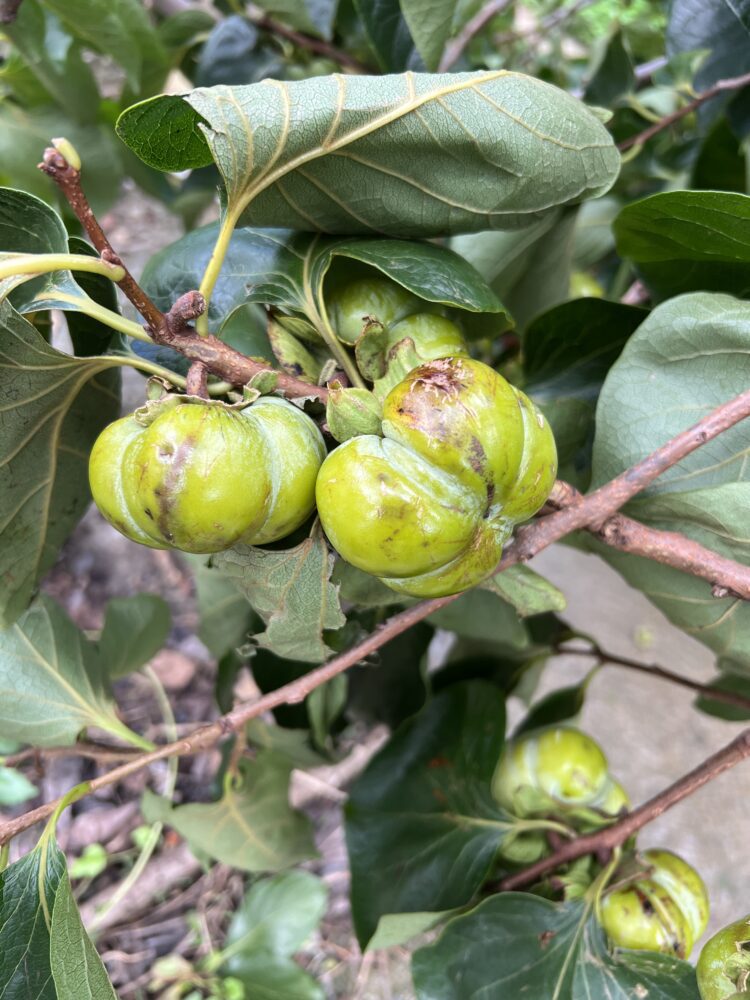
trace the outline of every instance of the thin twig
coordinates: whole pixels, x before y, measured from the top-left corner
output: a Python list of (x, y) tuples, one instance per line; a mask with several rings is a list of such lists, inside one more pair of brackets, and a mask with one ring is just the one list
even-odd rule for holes
[[(387, 620), (380, 628), (350, 650), (336, 657), (302, 677), (267, 694), (239, 705), (226, 715), (181, 739), (144, 754), (90, 781), (90, 792), (95, 792), (127, 777), (158, 761), (178, 755), (185, 756), (209, 749), (222, 739), (242, 727), (250, 720), (281, 705), (300, 703), (315, 689), (363, 659), (428, 615), (448, 603), (453, 598), (440, 598), (413, 606)], [(58, 799), (0, 825), (0, 846), (24, 830), (50, 816), (60, 803)]]
[(138, 747), (118, 747), (90, 742), (80, 742), (70, 746), (42, 748), (30, 747), (15, 753), (0, 757), (0, 761), (4, 766), (15, 767), (32, 759), (40, 763), (44, 760), (74, 756), (87, 758), (103, 763), (132, 759), (142, 752)]
[(16, 19), (23, 0), (0, 0), (0, 24), (12, 24)]
[(713, 98), (724, 92), (732, 91), (750, 85), (750, 72), (740, 76), (720, 80), (676, 111), (664, 117), (641, 132), (618, 143), (618, 149), (622, 152), (635, 146), (641, 146), (653, 137), (688, 115)]
[(750, 698), (740, 694), (696, 681), (655, 664), (648, 664), (612, 653), (602, 649), (596, 644), (586, 650), (561, 644), (555, 647), (555, 653), (568, 656), (593, 657), (599, 665), (621, 667), (664, 680), (692, 691), (702, 697), (745, 710), (750, 714)]
[(611, 826), (567, 842), (547, 857), (521, 871), (508, 876), (499, 883), (497, 891), (510, 891), (535, 883), (542, 877), (566, 864), (586, 855), (609, 851), (621, 845), (646, 825), (720, 775), (746, 759), (750, 754), (750, 727), (726, 746), (683, 777)]
[(475, 36), (481, 32), (492, 19), (510, 6), (513, 0), (489, 0), (473, 17), (468, 20), (459, 33), (445, 48), (438, 68), (439, 72), (447, 72), (460, 58), (466, 48)]
[(327, 42), (291, 28), (272, 17), (253, 3), (247, 5), (246, 12), (249, 19), (255, 26), (289, 41), (298, 47), (330, 59), (358, 74), (372, 73), (373, 69), (346, 52)]

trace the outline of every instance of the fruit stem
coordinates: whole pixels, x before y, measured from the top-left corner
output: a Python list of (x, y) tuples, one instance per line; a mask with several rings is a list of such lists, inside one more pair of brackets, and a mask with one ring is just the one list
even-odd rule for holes
[(235, 228), (239, 220), (243, 207), (239, 206), (232, 211), (228, 210), (221, 223), (217, 239), (210, 258), (203, 275), (199, 289), (205, 301), (205, 310), (196, 318), (195, 329), (202, 336), (207, 336), (209, 332), (208, 319), (208, 310), (210, 299), (221, 271)]

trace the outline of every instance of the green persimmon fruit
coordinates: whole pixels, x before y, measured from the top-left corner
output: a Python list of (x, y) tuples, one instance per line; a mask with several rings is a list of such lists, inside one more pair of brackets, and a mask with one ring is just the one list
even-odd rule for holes
[(348, 344), (354, 344), (362, 333), (367, 320), (374, 320), (388, 327), (420, 309), (420, 300), (402, 286), (388, 279), (373, 277), (356, 280), (334, 291), (327, 300), (326, 308), (333, 327), (339, 339)]
[(251, 406), (237, 411), (219, 403), (188, 402), (166, 407), (146, 427), (131, 415), (108, 425), (96, 441), (90, 457), (89, 474), (93, 498), (105, 518), (127, 537), (152, 547), (203, 553), (221, 551), (236, 543), (259, 544), (282, 538), (309, 517), (314, 505), (314, 482), (326, 450), (317, 426), (301, 410), (281, 399), (263, 397)]
[(696, 941), (704, 931), (708, 923), (709, 905), (706, 887), (699, 875), (689, 864), (672, 852), (654, 849), (642, 853), (642, 859), (649, 867), (642, 877), (629, 884), (606, 893), (599, 908), (600, 921), (611, 942), (618, 947), (636, 950), (656, 951), (688, 958)]
[(485, 579), (498, 563), (503, 547), (518, 522), (528, 519), (544, 504), (554, 482), (557, 467), (555, 443), (548, 423), (527, 397), (489, 367), (470, 358), (450, 357), (431, 361), (413, 370), (389, 392), (383, 403), (382, 436), (364, 435), (347, 440), (326, 458), (317, 479), (316, 499), (321, 522), (330, 542), (346, 561), (377, 577), (394, 590), (415, 596), (441, 596), (466, 590)]
[(469, 356), (466, 344), (458, 326), (446, 317), (430, 313), (416, 313), (406, 317), (388, 328), (387, 345), (389, 349), (406, 338), (411, 339), (414, 344), (416, 354), (424, 362), (450, 356)]
[(507, 745), (501, 756), (492, 779), (492, 793), (497, 802), (510, 812), (521, 818), (553, 812), (558, 807), (594, 806), (612, 792), (606, 757), (596, 741), (583, 732), (572, 727), (557, 726), (524, 736)]
[(702, 949), (696, 969), (701, 1000), (731, 1000), (736, 996), (750, 997), (750, 914), (722, 929), (711, 938)]

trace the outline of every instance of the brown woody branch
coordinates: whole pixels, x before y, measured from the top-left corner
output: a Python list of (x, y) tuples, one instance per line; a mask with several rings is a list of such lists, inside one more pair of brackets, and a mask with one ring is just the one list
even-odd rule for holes
[[(209, 749), (225, 737), (242, 728), (252, 719), (281, 705), (302, 702), (312, 691), (376, 651), (383, 645), (431, 613), (450, 602), (451, 598), (441, 598), (413, 606), (388, 619), (380, 628), (354, 647), (298, 679), (263, 696), (239, 705), (226, 715), (179, 740), (144, 754), (90, 781), (90, 791), (94, 792), (119, 781), (153, 763), (174, 756), (185, 756)], [(57, 799), (0, 825), (0, 845), (4, 844), (25, 829), (49, 817), (61, 800)]]
[[(679, 533), (650, 528), (627, 516), (617, 512), (597, 527), (587, 527), (590, 533), (611, 548), (658, 562), (703, 579), (711, 583), (715, 597), (736, 597), (750, 601), (750, 567), (724, 557)], [(569, 484), (558, 481), (548, 502), (550, 506), (566, 508), (579, 501), (583, 496)]]
[(285, 39), (300, 48), (332, 60), (356, 73), (363, 74), (373, 73), (373, 69), (346, 52), (327, 42), (291, 28), (272, 17), (254, 4), (250, 3), (246, 9), (247, 16), (254, 25), (269, 33)]
[(23, 0), (0, 0), (0, 24), (12, 24), (16, 19)]
[(664, 117), (641, 132), (618, 143), (618, 149), (622, 152), (632, 147), (642, 145), (661, 132), (693, 112), (705, 103), (722, 93), (738, 90), (750, 84), (750, 73), (736, 77), (720, 80), (673, 113)]
[(590, 648), (582, 649), (561, 644), (555, 647), (555, 652), (561, 655), (585, 657), (594, 657), (600, 666), (612, 666), (621, 667), (663, 680), (692, 691), (702, 697), (750, 712), (750, 698), (735, 692), (721, 689), (712, 685), (703, 684), (655, 664), (648, 664), (604, 650), (595, 644)]
[(510, 891), (535, 883), (549, 873), (583, 856), (610, 851), (621, 845), (646, 825), (724, 772), (750, 757), (750, 728), (743, 731), (737, 738), (668, 788), (625, 816), (613, 825), (565, 843), (547, 857), (521, 871), (508, 876), (496, 887), (498, 891)]
[[(71, 165), (56, 148), (46, 148), (40, 169), (56, 182), (102, 259), (122, 266), (126, 274), (118, 284), (126, 296), (146, 322), (146, 330), (155, 342), (177, 350), (194, 363), (199, 363), (206, 369), (235, 385), (245, 385), (258, 373), (271, 370), (269, 366), (252, 360), (212, 335), (201, 337), (189, 323), (205, 311), (206, 305), (202, 295), (196, 291), (188, 292), (176, 301), (168, 313), (162, 313), (141, 287), (112, 247), (96, 218), (81, 185), (81, 172)], [(314, 396), (323, 401), (327, 398), (327, 389), (309, 383), (282, 372), (276, 372), (278, 387), (291, 397)]]

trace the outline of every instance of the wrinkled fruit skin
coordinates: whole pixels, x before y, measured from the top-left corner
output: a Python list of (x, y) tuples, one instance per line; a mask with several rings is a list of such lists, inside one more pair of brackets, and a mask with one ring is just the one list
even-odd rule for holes
[(416, 353), (421, 360), (425, 362), (451, 356), (469, 356), (461, 331), (452, 321), (443, 316), (422, 312), (412, 314), (389, 327), (387, 333), (387, 343), (389, 349), (408, 337), (413, 342)]
[(440, 596), (464, 591), (485, 579), (498, 563), (503, 547), (518, 522), (528, 519), (543, 505), (554, 482), (557, 467), (555, 442), (548, 424), (529, 399), (489, 367), (472, 359), (452, 357), (436, 360), (415, 369), (386, 396), (383, 406), (382, 436), (364, 435), (350, 439), (332, 452), (324, 462), (317, 480), (316, 497), (321, 523), (332, 544), (346, 561), (373, 575), (398, 592), (420, 597)]
[(629, 804), (627, 795), (619, 784), (610, 777), (606, 757), (597, 743), (586, 734), (572, 727), (558, 726), (524, 736), (506, 746), (493, 776), (491, 792), (500, 805), (519, 818), (539, 816), (568, 808), (585, 806), (614, 816)]
[(628, 949), (655, 951), (687, 958), (708, 924), (709, 904), (706, 887), (695, 869), (673, 853), (661, 850), (648, 850), (642, 854), (642, 860), (653, 868), (642, 877), (629, 885), (609, 891), (602, 900), (599, 916), (605, 932), (614, 946)]
[(722, 929), (709, 940), (702, 950), (696, 969), (701, 1000), (730, 1000), (736, 996), (750, 997), (750, 914)]
[(105, 518), (127, 537), (154, 548), (173, 548), (192, 553), (209, 553), (223, 550), (238, 542), (260, 544), (283, 538), (306, 520), (313, 508), (315, 479), (326, 450), (317, 426), (301, 410), (281, 399), (266, 396), (239, 412), (219, 404), (188, 402), (166, 408), (146, 427), (131, 415), (108, 425), (96, 441), (90, 457), (89, 476), (93, 498)]

